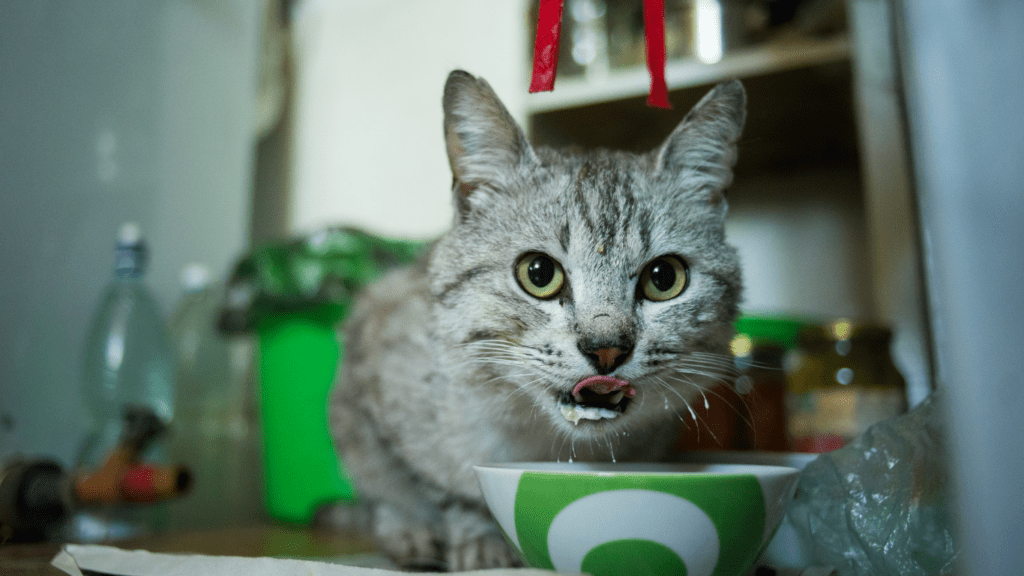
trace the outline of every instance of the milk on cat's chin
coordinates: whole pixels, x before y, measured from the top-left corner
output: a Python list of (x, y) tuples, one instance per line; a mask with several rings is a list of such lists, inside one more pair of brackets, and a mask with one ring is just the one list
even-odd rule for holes
[[(568, 408), (548, 391), (539, 391), (527, 401), (513, 409), (518, 414), (511, 419), (515, 427), (523, 426), (522, 433), (515, 435), (522, 450), (511, 450), (505, 457), (514, 460), (536, 460), (570, 462), (577, 461), (653, 461), (665, 458), (673, 442), (650, 442), (654, 438), (675, 438), (680, 428), (701, 425), (693, 408), (701, 404), (708, 384), (696, 385), (687, 391), (671, 390), (650, 382), (644, 385), (644, 377), (637, 377), (636, 397), (631, 398), (625, 410), (612, 417), (589, 419), (579, 414), (572, 414), (573, 407)], [(536, 452), (536, 446), (548, 446), (547, 450), (540, 453)], [(510, 416), (509, 412), (502, 410), (504, 418)], [(547, 426), (539, 425), (545, 419)]]

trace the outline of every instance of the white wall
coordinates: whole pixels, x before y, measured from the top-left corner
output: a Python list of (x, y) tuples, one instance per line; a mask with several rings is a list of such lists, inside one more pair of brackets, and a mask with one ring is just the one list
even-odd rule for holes
[(163, 0), (140, 2), (5, 2), (0, 5), (0, 292), (0, 459), (16, 452), (52, 456), (70, 464), (85, 425), (80, 405), (80, 356), (93, 310), (112, 269), (112, 245), (120, 222), (137, 220), (149, 238), (152, 252), (150, 283), (166, 315), (179, 296), (178, 277), (182, 265), (196, 260), (223, 271), (244, 248), (248, 228), (259, 3), (240, 0)]
[(403, 237), (428, 238), (444, 232), (450, 221), (450, 173), (444, 148), (441, 101), (444, 82), (451, 69), (460, 68), (487, 79), (516, 118), (524, 119), (527, 78), (526, 0), (308, 0), (298, 5), (293, 23), (296, 69), (294, 166), (289, 214), (289, 232), (307, 232), (323, 226), (341, 223), (360, 226), (379, 233)]
[(738, 249), (743, 267), (745, 285), (743, 311), (756, 314), (787, 314), (802, 318), (824, 320), (845, 316), (860, 320), (872, 318), (874, 313), (870, 277), (870, 252), (865, 229), (859, 177), (855, 170), (820, 168), (789, 173), (783, 172), (751, 177), (737, 178), (729, 193), (729, 213), (726, 224), (727, 237)]

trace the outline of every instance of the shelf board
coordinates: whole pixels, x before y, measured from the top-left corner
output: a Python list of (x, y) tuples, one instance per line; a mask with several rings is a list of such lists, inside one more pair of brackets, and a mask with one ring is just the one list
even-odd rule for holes
[[(724, 80), (844, 61), (850, 59), (850, 42), (846, 35), (824, 39), (806, 39), (764, 44), (756, 47), (741, 49), (728, 53), (717, 63), (705, 64), (694, 59), (669, 61), (666, 67), (666, 82), (670, 91), (708, 84)], [(642, 96), (648, 93), (650, 81), (646, 66), (637, 66), (610, 72), (602, 77), (567, 78), (556, 82), (554, 91), (530, 94), (527, 100), (527, 113), (532, 114), (572, 108), (592, 104)]]

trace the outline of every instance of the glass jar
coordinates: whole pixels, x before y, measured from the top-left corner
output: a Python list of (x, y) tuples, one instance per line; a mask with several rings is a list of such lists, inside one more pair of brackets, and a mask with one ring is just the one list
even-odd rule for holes
[[(751, 21), (757, 19), (759, 5), (745, 0), (669, 0), (664, 3), (664, 34), (666, 58), (670, 61), (679, 61), (694, 58), (705, 63), (717, 62), (727, 51), (750, 45)], [(607, 31), (608, 57), (611, 69), (642, 67), (646, 64), (646, 46), (644, 22), (644, 3), (637, 0), (607, 0)]]
[(784, 368), (784, 360), (789, 352), (796, 347), (799, 332), (807, 324), (794, 318), (746, 315), (736, 321), (736, 334), (731, 343), (733, 367), (723, 374), (723, 381), (694, 402), (690, 420), (684, 419), (676, 449), (684, 451), (701, 450), (732, 450), (789, 451), (790, 447), (787, 424), (788, 418), (786, 407), (788, 385)]
[(905, 381), (892, 361), (889, 348), (892, 335), (891, 330), (881, 325), (856, 324), (846, 319), (839, 319), (827, 325), (807, 327), (800, 332), (798, 350), (787, 358), (788, 386), (787, 398), (788, 428), (792, 450), (817, 453), (835, 450), (864, 433), (872, 424), (902, 414), (907, 409)]
[[(643, 67), (646, 62), (646, 43), (645, 38), (643, 2), (628, 0), (609, 0), (608, 5), (607, 30), (609, 63), (612, 69)], [(689, 1), (666, 1), (664, 8), (666, 57), (669, 61), (682, 59), (692, 55), (693, 32), (692, 13)]]

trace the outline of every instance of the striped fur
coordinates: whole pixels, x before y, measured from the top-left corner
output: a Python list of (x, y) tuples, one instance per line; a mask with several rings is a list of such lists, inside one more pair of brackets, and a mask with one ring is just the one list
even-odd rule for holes
[[(348, 354), (330, 403), (333, 439), (371, 513), (373, 533), (399, 563), (465, 569), (515, 563), (484, 507), (471, 465), (490, 461), (577, 459), (653, 460), (665, 456), (692, 404), (716, 381), (728, 381), (732, 376), (727, 349), (742, 290), (738, 254), (724, 239), (725, 196), (745, 115), (745, 95), (738, 81), (716, 86), (688, 115), (661, 147), (644, 155), (609, 151), (566, 152), (532, 147), (487, 83), (459, 70), (450, 76), (444, 92), (444, 134), (453, 175), (454, 222), (420, 266), (397, 272), (370, 288), (360, 299), (345, 331)], [(590, 342), (628, 343), (633, 349), (614, 375), (630, 382), (638, 392), (621, 417), (572, 425), (559, 411), (557, 399), (597, 369), (580, 348)], [(672, 300), (657, 302), (641, 298), (637, 282), (646, 264), (665, 254), (685, 260), (690, 274), (687, 290)], [(515, 264), (524, 253), (546, 253), (565, 269), (565, 284), (556, 297), (542, 301), (527, 294), (515, 280)]]

